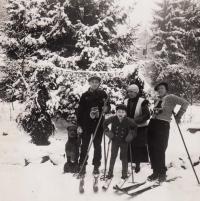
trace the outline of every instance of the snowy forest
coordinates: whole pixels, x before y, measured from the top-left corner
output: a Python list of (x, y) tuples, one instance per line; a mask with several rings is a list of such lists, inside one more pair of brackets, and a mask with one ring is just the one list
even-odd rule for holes
[[(5, 0), (0, 2), (1, 6), (0, 37), (0, 175), (1, 181), (0, 186), (1, 201), (11, 201), (15, 199), (23, 201), (50, 201), (70, 199), (78, 200), (85, 199), (107, 200), (112, 199), (128, 199), (127, 194), (123, 192), (114, 192), (111, 186), (106, 193), (99, 190), (98, 194), (94, 194), (91, 189), (93, 177), (85, 178), (85, 186), (89, 189), (83, 196), (78, 193), (78, 180), (70, 174), (63, 174), (63, 167), (66, 161), (65, 145), (68, 139), (68, 131), (67, 127), (77, 121), (77, 112), (82, 94), (89, 89), (88, 79), (92, 76), (99, 76), (101, 80), (101, 89), (108, 93), (111, 108), (108, 116), (114, 115), (116, 111), (116, 105), (122, 103), (127, 96), (127, 86), (135, 84), (139, 87), (139, 96), (149, 100), (150, 110), (153, 111), (153, 106), (156, 96), (154, 86), (161, 82), (167, 82), (171, 93), (184, 99), (190, 104), (179, 125), (182, 131), (191, 156), (192, 168), (183, 144), (179, 135), (179, 128), (174, 117), (171, 122), (169, 145), (166, 155), (167, 167), (171, 176), (180, 178), (174, 182), (166, 184), (134, 198), (139, 201), (153, 199), (161, 201), (177, 200), (186, 201), (196, 200), (200, 195), (200, 190), (193, 175), (193, 167), (200, 176), (200, 121), (199, 117), (200, 113), (200, 2), (196, 0), (140, 0), (70, 0)], [(144, 24), (136, 20), (138, 6), (142, 1), (145, 5), (152, 1), (151, 16), (148, 22)], [(140, 182), (144, 180), (151, 171), (150, 164), (141, 164), (141, 172), (134, 175), (134, 180)], [(117, 159), (115, 171), (118, 177), (121, 173), (121, 161)], [(88, 163), (90, 173), (91, 156)], [(100, 172), (103, 172), (103, 160)], [(105, 139), (107, 145), (110, 139)], [(112, 182), (118, 181), (115, 177)], [(145, 6), (141, 18), (145, 12)]]

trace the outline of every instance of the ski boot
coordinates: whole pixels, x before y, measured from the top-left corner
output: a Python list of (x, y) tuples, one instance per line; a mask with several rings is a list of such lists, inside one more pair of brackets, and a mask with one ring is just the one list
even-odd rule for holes
[(154, 181), (158, 179), (159, 175), (158, 173), (154, 172), (152, 172), (154, 173), (147, 177), (148, 182), (149, 181)]

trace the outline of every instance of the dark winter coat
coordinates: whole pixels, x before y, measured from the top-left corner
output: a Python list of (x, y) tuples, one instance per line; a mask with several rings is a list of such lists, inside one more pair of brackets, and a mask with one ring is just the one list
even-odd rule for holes
[[(82, 94), (81, 98), (80, 99), (77, 115), (77, 124), (83, 128), (83, 130), (89, 131), (93, 132), (98, 122), (99, 118), (92, 119), (90, 116), (91, 109), (97, 107), (98, 107), (99, 113), (100, 114), (101, 114), (103, 106), (104, 106), (104, 102), (107, 98), (107, 96), (106, 92), (100, 89), (97, 90), (92, 92), (90, 89), (89, 90)], [(107, 105), (110, 107), (109, 102)], [(102, 119), (102, 122), (103, 122), (104, 119)], [(101, 128), (102, 124), (101, 122), (101, 126), (100, 126)]]
[(142, 104), (142, 115), (136, 118), (134, 118), (135, 114), (136, 107), (138, 102), (139, 97), (135, 97), (137, 98), (129, 99), (128, 98), (127, 112), (127, 116), (130, 118), (134, 119), (134, 121), (138, 124), (140, 124), (148, 120), (149, 118), (150, 120), (150, 112), (148, 106), (149, 103), (148, 100), (144, 100)]
[[(132, 161), (135, 162), (148, 162), (148, 158), (147, 141), (147, 126), (145, 127), (138, 127), (137, 130), (137, 134), (136, 138), (132, 141), (131, 146), (132, 144)], [(142, 115), (138, 116), (139, 117), (134, 118), (137, 104), (139, 97), (135, 97), (137, 98), (130, 99), (128, 100), (127, 111), (127, 116), (133, 119), (136, 123), (137, 124), (141, 124), (146, 121), (150, 118), (150, 113), (148, 105), (149, 104), (148, 100), (144, 100), (141, 106), (142, 106)], [(130, 163), (130, 149), (128, 152), (128, 160)]]
[[(135, 118), (134, 119), (135, 113), (135, 112), (137, 104), (139, 97), (136, 97), (136, 98), (128, 100), (127, 111), (127, 116), (135, 121), (136, 124), (140, 124), (146, 121), (150, 118), (150, 112), (148, 106), (148, 102), (146, 99), (142, 104), (142, 115)], [(134, 141), (134, 146), (143, 146), (145, 145), (147, 140), (146, 139), (146, 129), (142, 129), (138, 128), (137, 131), (137, 136)]]
[(114, 116), (113, 116), (104, 121), (103, 127), (104, 129), (105, 130), (109, 124), (113, 125), (111, 127), (111, 131), (114, 135), (114, 136), (113, 140), (114, 139), (120, 140), (124, 142), (125, 140), (125, 139), (131, 130), (135, 130), (137, 127), (137, 126), (134, 121), (133, 122), (130, 118), (126, 117), (121, 121), (123, 122), (120, 122), (118, 117), (116, 115)]

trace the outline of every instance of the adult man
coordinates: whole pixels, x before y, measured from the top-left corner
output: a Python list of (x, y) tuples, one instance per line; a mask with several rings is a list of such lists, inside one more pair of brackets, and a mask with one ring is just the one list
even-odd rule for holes
[[(136, 138), (132, 141), (131, 146), (132, 149), (128, 151), (128, 159), (130, 163), (131, 161), (131, 156), (132, 154), (132, 162), (136, 163), (135, 171), (137, 174), (140, 170), (140, 163), (143, 162), (149, 162), (148, 158), (147, 139), (147, 131), (148, 121), (150, 117), (150, 112), (148, 106), (149, 102), (143, 98), (139, 96), (139, 88), (137, 85), (133, 84), (133, 85), (128, 86), (127, 91), (128, 95), (128, 99), (124, 99), (126, 100), (124, 101), (127, 106), (127, 116), (133, 119), (137, 125), (138, 126), (137, 130), (137, 134)], [(130, 151), (132, 152), (131, 155), (130, 156)]]
[[(106, 105), (104, 104), (107, 98), (107, 96), (106, 92), (100, 89), (101, 78), (97, 76), (91, 76), (88, 81), (90, 86), (90, 88), (81, 96), (77, 114), (77, 117), (78, 131), (83, 133), (81, 134), (82, 141), (81, 149), (80, 153), (79, 166), (82, 167), (81, 170), (80, 174), (83, 175), (86, 173), (86, 169), (87, 161), (83, 165), (85, 157), (87, 157), (87, 153), (89, 145), (91, 138), (94, 133), (98, 123), (100, 116), (102, 112), (108, 112), (110, 107), (109, 103)], [(102, 124), (104, 120), (104, 118), (102, 118), (101, 122), (96, 135), (93, 142), (94, 148), (93, 164), (94, 166), (93, 174), (99, 174), (99, 168), (101, 164), (101, 145), (103, 133), (103, 126)]]
[(166, 178), (166, 169), (167, 171), (165, 164), (165, 152), (167, 148), (168, 144), (169, 133), (171, 117), (172, 117), (173, 111), (176, 105), (181, 105), (181, 107), (178, 112), (175, 116), (177, 122), (180, 122), (182, 116), (185, 112), (189, 104), (186, 100), (177, 96), (172, 94), (168, 94), (168, 85), (166, 82), (162, 82), (156, 86), (154, 90), (158, 92), (158, 99), (155, 103), (154, 112), (151, 119), (149, 124), (148, 135), (148, 144), (151, 163), (151, 165), (153, 170), (153, 174), (148, 177), (149, 180), (155, 180), (157, 179), (161, 182), (165, 180)]

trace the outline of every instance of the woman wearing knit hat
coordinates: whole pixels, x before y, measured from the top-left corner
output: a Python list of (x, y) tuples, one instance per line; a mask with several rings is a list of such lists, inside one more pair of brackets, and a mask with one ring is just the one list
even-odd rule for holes
[(154, 106), (154, 112), (150, 121), (148, 129), (148, 145), (150, 158), (151, 162), (151, 166), (153, 170), (153, 174), (151, 174), (148, 178), (148, 180), (157, 180), (157, 179), (161, 182), (165, 180), (166, 178), (166, 169), (167, 171), (165, 164), (165, 152), (167, 148), (168, 144), (169, 133), (171, 117), (172, 117), (173, 111), (176, 105), (180, 105), (181, 107), (176, 116), (175, 117), (178, 123), (180, 120), (182, 116), (185, 112), (189, 104), (186, 100), (177, 96), (172, 94), (168, 94), (168, 84), (165, 82), (161, 82), (155, 87), (155, 91), (159, 92), (158, 93), (158, 98)]
[(133, 84), (133, 85), (128, 86), (127, 91), (128, 97), (129, 98), (124, 101), (125, 105), (127, 105), (127, 115), (128, 117), (133, 119), (138, 126), (137, 132), (137, 136), (131, 144), (132, 157), (131, 161), (130, 150), (128, 152), (128, 158), (129, 162), (133, 161), (136, 165), (135, 171), (137, 174), (140, 170), (140, 163), (143, 162), (149, 162), (148, 158), (147, 139), (147, 135), (146, 137), (147, 132), (148, 120), (150, 117), (150, 112), (148, 106), (149, 102), (143, 98), (139, 96), (139, 88), (137, 85)]

